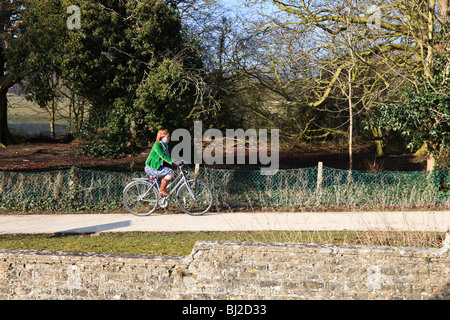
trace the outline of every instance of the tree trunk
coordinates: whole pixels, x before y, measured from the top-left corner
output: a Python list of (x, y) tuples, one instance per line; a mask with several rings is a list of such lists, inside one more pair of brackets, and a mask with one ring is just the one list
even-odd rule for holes
[(433, 171), (435, 168), (436, 163), (435, 158), (433, 154), (429, 153), (427, 156), (427, 171)]
[(383, 156), (384, 154), (384, 146), (382, 138), (382, 134), (380, 129), (376, 127), (371, 125), (370, 128), (375, 141), (377, 147), (376, 154), (378, 156)]
[(349, 139), (348, 143), (349, 163), (349, 170), (351, 171), (353, 168), (353, 143), (352, 145), (353, 139), (353, 112), (352, 91), (352, 69), (354, 68), (350, 67), (348, 73), (348, 96), (349, 118)]
[(6, 147), (6, 146), (18, 143), (18, 141), (10, 132), (8, 127), (7, 118), (7, 99), (6, 92), (2, 93), (1, 91), (0, 94), (0, 147)]
[[(427, 55), (425, 61), (425, 67), (424, 74), (426, 78), (431, 78), (431, 65), (433, 57), (433, 53), (435, 49), (431, 43), (434, 37), (435, 32), (434, 27), (434, 12), (436, 3), (438, 8), (439, 14), (444, 23), (449, 20), (447, 15), (449, 7), (449, 0), (432, 0), (429, 2), (428, 13), (428, 36), (424, 39), (424, 43), (428, 42), (427, 49)], [(427, 171), (434, 171), (436, 163), (435, 158), (432, 152), (436, 150), (431, 148), (430, 148), (427, 141), (425, 143), (427, 147)]]
[(431, 152), (427, 142), (423, 142), (425, 143), (412, 155), (418, 157), (427, 156), (426, 169), (428, 171), (433, 171), (435, 167), (436, 163), (436, 161), (435, 157), (432, 152)]
[[(67, 125), (68, 123), (67, 132), (69, 136), (71, 133), (72, 116), (73, 104), (73, 99), (70, 99), (69, 105), (68, 120)], [(73, 98), (73, 95), (72, 96)]]
[(10, 87), (14, 85), (16, 81), (6, 74), (5, 75), (6, 67), (6, 58), (4, 54), (3, 44), (0, 44), (0, 147), (5, 147), (9, 145), (19, 143), (18, 139), (13, 136), (10, 132), (8, 127), (7, 116), (7, 92)]
[(50, 115), (50, 124), (51, 138), (54, 139), (55, 137), (55, 122), (56, 104), (55, 97), (53, 97), (51, 106)]
[(448, 14), (447, 16), (448, 9), (449, 11), (450, 0), (438, 0), (438, 3), (437, 3), (439, 11), (439, 14), (441, 17), (442, 22), (447, 22), (450, 20)]

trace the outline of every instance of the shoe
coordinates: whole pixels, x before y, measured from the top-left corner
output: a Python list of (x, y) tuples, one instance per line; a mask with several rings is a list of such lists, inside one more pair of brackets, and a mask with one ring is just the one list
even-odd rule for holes
[(166, 188), (170, 181), (171, 180), (162, 179), (160, 188), (159, 193), (162, 195), (169, 196), (171, 195), (167, 190)]

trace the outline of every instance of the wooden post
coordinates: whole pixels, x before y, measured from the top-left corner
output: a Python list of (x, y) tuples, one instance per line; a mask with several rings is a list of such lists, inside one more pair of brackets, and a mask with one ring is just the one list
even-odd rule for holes
[(195, 170), (194, 173), (196, 177), (199, 171), (200, 164), (198, 163), (196, 163), (195, 166)]
[(317, 182), (316, 192), (317, 191), (319, 192), (321, 189), (323, 178), (323, 162), (318, 162)]

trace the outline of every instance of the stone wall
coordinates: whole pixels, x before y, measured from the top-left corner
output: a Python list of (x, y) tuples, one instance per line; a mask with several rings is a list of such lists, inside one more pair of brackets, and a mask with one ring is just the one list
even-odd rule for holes
[(165, 299), (171, 290), (170, 269), (180, 263), (181, 257), (165, 256), (110, 254), (43, 251), (7, 250), (0, 250), (0, 299)]
[(335, 245), (221, 242), (197, 242), (188, 257), (36, 251), (0, 250), (0, 299), (239, 299), (429, 299), (435, 297), (447, 287), (450, 279), (449, 235), (442, 249), (353, 246)]

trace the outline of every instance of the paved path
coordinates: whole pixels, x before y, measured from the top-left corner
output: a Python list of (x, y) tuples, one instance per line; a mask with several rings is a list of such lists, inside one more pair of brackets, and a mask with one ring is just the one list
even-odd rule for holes
[(315, 231), (344, 230), (427, 231), (449, 232), (450, 228), (450, 211), (415, 211), (413, 212), (309, 212), (277, 213), (273, 212), (255, 213), (209, 213), (203, 216), (196, 217), (183, 214), (156, 214), (145, 217), (137, 217), (130, 214), (78, 214), (56, 215), (0, 215), (0, 234), (9, 233), (84, 233), (107, 232), (148, 231), (244, 231), (267, 230)]

